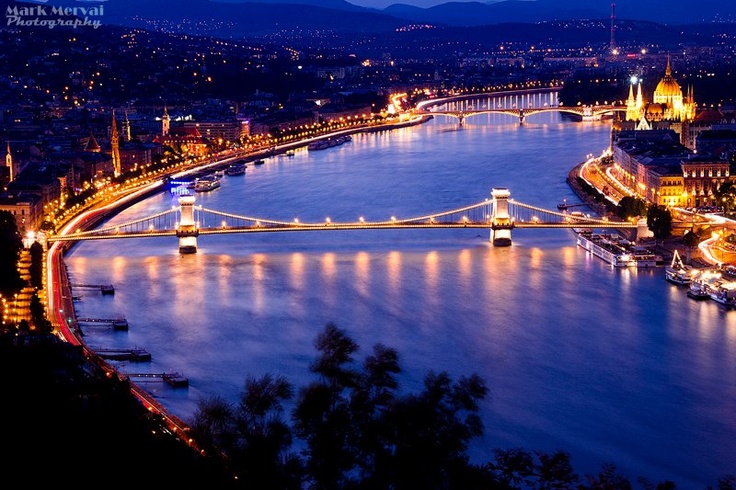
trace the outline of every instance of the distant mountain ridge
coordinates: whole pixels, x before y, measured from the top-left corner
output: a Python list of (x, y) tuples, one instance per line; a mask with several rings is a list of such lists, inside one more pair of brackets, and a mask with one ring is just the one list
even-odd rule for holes
[[(398, 3), (381, 10), (361, 7), (344, 0), (107, 0), (100, 3), (105, 6), (107, 21), (111, 23), (129, 22), (133, 19), (163, 20), (174, 21), (186, 19), (192, 22), (218, 21), (243, 24), (246, 30), (268, 31), (290, 27), (319, 26), (325, 29), (378, 32), (405, 23), (427, 23), (448, 26), (475, 26), (505, 23), (529, 23), (553, 20), (589, 19), (608, 19), (611, 14), (611, 3), (616, 3), (616, 18), (630, 20), (643, 20), (666, 24), (687, 24), (720, 21), (736, 22), (736, 1), (728, 0), (653, 0), (506, 0), (486, 3), (478, 2), (448, 2), (429, 8), (421, 8)], [(97, 2), (77, 0), (48, 0), (48, 4), (71, 6), (78, 6)]]
[[(502, 34), (507, 38), (526, 38), (532, 42), (536, 32), (546, 31), (550, 36), (542, 39), (562, 39), (577, 35), (586, 40), (592, 32), (565, 28), (564, 20), (587, 19), (596, 20), (595, 36), (606, 40), (612, 0), (586, 0), (584, 9), (580, 7), (581, 0), (504, 0), (492, 3), (468, 2), (452, 2), (425, 9), (397, 4), (382, 10), (360, 7), (343, 0), (261, 0), (245, 2), (238, 0), (49, 0), (43, 6), (60, 5), (70, 7), (104, 5), (103, 23), (161, 31), (209, 36), (227, 39), (267, 39), (272, 36), (288, 34), (291, 43), (298, 36), (308, 39), (323, 34), (351, 36), (371, 35), (388, 39), (402, 27), (412, 24), (428, 24), (438, 27), (433, 33), (414, 34), (414, 38), (424, 37), (432, 44), (432, 36), (468, 38), (489, 38)], [(628, 38), (643, 42), (643, 34), (656, 35), (664, 25), (676, 30), (680, 24), (667, 20), (677, 18), (684, 23), (695, 24), (700, 20), (709, 24), (699, 24), (699, 29), (705, 33), (715, 26), (726, 29), (736, 27), (736, 1), (699, 0), (696, 13), (687, 0), (616, 0), (618, 30), (617, 39)], [(395, 51), (405, 48), (405, 37), (396, 47), (384, 42), (384, 47)], [(678, 34), (670, 32), (666, 40), (673, 43), (684, 40)], [(0, 0), (0, 4), (11, 6), (25, 5), (20, 1)], [(716, 18), (735, 20), (729, 25), (713, 23)], [(650, 34), (641, 22), (657, 23)], [(541, 22), (563, 21), (556, 26), (543, 26)], [(645, 20), (650, 15), (656, 20)]]
[(497, 2), (488, 3), (472, 2), (451, 2), (424, 9), (402, 4), (393, 4), (381, 12), (401, 17), (432, 22), (440, 22), (456, 26), (494, 24), (504, 22), (534, 22), (551, 20), (594, 19), (608, 18), (611, 14), (611, 4), (616, 3), (616, 18), (632, 20), (643, 20), (671, 24), (681, 24), (730, 20), (736, 23), (736, 2), (725, 0), (653, 0), (504, 0)]

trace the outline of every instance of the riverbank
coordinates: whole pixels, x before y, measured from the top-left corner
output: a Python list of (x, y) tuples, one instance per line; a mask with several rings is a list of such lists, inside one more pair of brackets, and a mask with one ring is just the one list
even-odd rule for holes
[[(703, 256), (699, 249), (694, 249), (686, 247), (683, 242), (682, 236), (677, 235), (673, 235), (664, 240), (654, 241), (648, 247), (663, 257), (668, 264), (677, 250), (684, 262), (698, 268), (703, 268), (713, 266)], [(595, 213), (604, 217), (607, 213), (607, 209), (605, 205), (597, 200), (596, 197), (586, 192), (579, 182), (585, 162), (583, 162), (573, 167), (568, 173), (567, 178), (567, 183), (576, 195)], [(602, 192), (599, 188), (597, 191)]]
[[(79, 328), (70, 281), (68, 276), (64, 258), (77, 242), (58, 243), (52, 251), (47, 245), (47, 267), (50, 272), (46, 286), (47, 309), (49, 320), (53, 323), (56, 335), (69, 343), (83, 348), (87, 359), (94, 367), (102, 369), (111, 378), (123, 379), (127, 377), (122, 373), (118, 373), (112, 365), (95, 354), (93, 349), (87, 345)], [(101, 201), (73, 216), (64, 224), (64, 235), (93, 228), (135, 203), (165, 190), (165, 185), (159, 185), (167, 175), (159, 175), (156, 182), (150, 181), (117, 194), (113, 202)], [(189, 428), (184, 421), (168, 413), (162, 404), (141, 387), (126, 378), (132, 395), (150, 412), (158, 415), (171, 433), (178, 435), (187, 445), (194, 447), (195, 442), (189, 438)], [(342, 132), (321, 136), (325, 138), (337, 134), (384, 131), (422, 124), (432, 119), (431, 115), (410, 117), (410, 119), (368, 128), (357, 128)], [(307, 146), (311, 139), (283, 145), (266, 150), (262, 149), (237, 156), (230, 155), (222, 159), (248, 158), (282, 153), (289, 149)], [(178, 168), (175, 173), (195, 172), (204, 168), (212, 168), (222, 165), (222, 160), (192, 163)]]

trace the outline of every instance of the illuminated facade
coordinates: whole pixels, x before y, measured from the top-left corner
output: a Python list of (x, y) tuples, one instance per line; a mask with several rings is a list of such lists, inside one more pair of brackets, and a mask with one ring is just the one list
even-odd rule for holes
[(14, 170), (12, 154), (11, 153), (10, 143), (8, 140), (7, 145), (7, 150), (5, 159), (6, 167), (8, 167), (9, 182), (10, 180), (11, 182), (14, 178)]
[(110, 143), (111, 145), (111, 155), (114, 172), (114, 177), (121, 175), (122, 171), (120, 154), (119, 145), (119, 136), (116, 123), (114, 109), (112, 112), (112, 122)]
[[(665, 75), (659, 82), (654, 92), (651, 103), (645, 103), (642, 91), (642, 85), (640, 80), (632, 80), (627, 101), (626, 121), (662, 121), (683, 122), (692, 121), (695, 117), (696, 106), (691, 86), (685, 96), (679, 84), (673, 77), (669, 56), (668, 58)], [(636, 95), (634, 91), (634, 85), (636, 85)]]

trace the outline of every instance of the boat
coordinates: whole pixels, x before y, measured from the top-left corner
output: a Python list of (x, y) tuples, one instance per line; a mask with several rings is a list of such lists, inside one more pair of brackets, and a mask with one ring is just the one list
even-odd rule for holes
[(588, 230), (585, 230), (578, 233), (577, 244), (594, 255), (606, 261), (614, 267), (619, 268), (632, 267), (637, 266), (634, 256), (625, 246), (620, 243), (620, 238), (611, 234), (595, 234)]
[(195, 192), (204, 192), (211, 191), (221, 186), (220, 179), (213, 177), (204, 177), (196, 180), (194, 188)]
[(663, 260), (662, 256), (644, 247), (634, 245), (631, 249), (637, 268), (643, 268), (656, 267), (663, 264)]
[(321, 150), (338, 146), (348, 142), (352, 141), (352, 136), (348, 135), (343, 135), (335, 138), (331, 138), (331, 137), (319, 140), (313, 142), (308, 145), (308, 150)]
[(736, 282), (728, 281), (720, 281), (711, 285), (707, 288), (708, 296), (713, 300), (727, 307), (731, 308), (736, 307)]
[(329, 144), (327, 140), (318, 140), (308, 144), (308, 150), (312, 151), (317, 150), (322, 150), (328, 148), (329, 148)]
[(261, 159), (257, 159), (254, 161), (254, 165), (261, 165), (265, 163), (265, 160)]
[(228, 176), (232, 176), (245, 174), (247, 166), (245, 162), (238, 161), (233, 163), (228, 166), (225, 172)]
[(686, 265), (683, 262), (677, 250), (675, 250), (670, 265), (665, 268), (665, 279), (670, 282), (680, 285), (689, 285), (692, 281), (692, 276), (695, 270), (692, 266)]
[(295, 154), (294, 150), (289, 150), (285, 152), (285, 155), (288, 157), (294, 157), (295, 155)]
[(712, 268), (710, 269), (701, 269), (694, 273), (693, 274), (687, 295), (692, 298), (698, 300), (707, 299), (711, 298), (710, 292), (714, 289), (716, 284), (721, 282), (721, 272), (717, 269)]

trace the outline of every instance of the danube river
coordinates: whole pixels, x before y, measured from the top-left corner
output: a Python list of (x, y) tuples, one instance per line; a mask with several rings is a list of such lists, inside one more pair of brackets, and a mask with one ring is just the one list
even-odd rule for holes
[[(312, 342), (327, 322), (333, 322), (361, 345), (360, 361), (376, 342), (396, 348), (400, 354), (402, 390), (419, 392), (423, 376), (431, 370), (446, 370), (454, 379), (477, 372), (491, 389), (481, 408), (486, 434), (472, 445), (472, 459), (478, 463), (492, 458), (492, 448), (522, 447), (531, 450), (568, 451), (579, 474), (598, 472), (603, 463), (613, 463), (629, 479), (672, 480), (681, 488), (704, 488), (725, 473), (736, 473), (736, 311), (726, 311), (713, 301), (697, 302), (688, 298), (684, 289), (665, 282), (663, 269), (616, 270), (578, 248), (572, 230), (514, 230), (512, 247), (492, 247), (487, 230), (455, 230), (327, 231), (199, 237), (198, 254), (179, 255), (175, 238), (90, 241), (75, 246), (66, 260), (72, 283), (114, 284), (114, 296), (78, 290), (77, 315), (87, 317), (125, 316), (131, 326), (127, 332), (92, 326), (83, 328), (87, 343), (95, 348), (144, 348), (153, 355), (150, 363), (119, 363), (119, 370), (131, 373), (179, 371), (190, 380), (190, 388), (173, 388), (158, 381), (140, 382), (175, 414), (190, 421), (199, 399), (217, 395), (235, 403), (247, 375), (284, 374), (298, 387), (311, 380), (307, 367), (316, 354)], [(473, 116), (459, 129), (456, 121), (440, 116), (420, 126), (355, 136), (350, 143), (323, 151), (297, 150), (294, 156), (269, 157), (264, 165), (248, 167), (246, 175), (224, 177), (220, 189), (196, 194), (197, 204), (217, 211), (289, 221), (353, 221), (413, 217), (474, 204), (489, 198), (492, 187), (508, 187), (515, 200), (555, 211), (559, 201), (577, 202), (565, 180), (570, 167), (608, 147), (610, 126), (601, 122), (565, 122), (556, 114), (529, 116), (523, 126), (508, 116)], [(177, 198), (163, 192), (121, 213), (111, 221), (120, 223), (175, 207)]]

